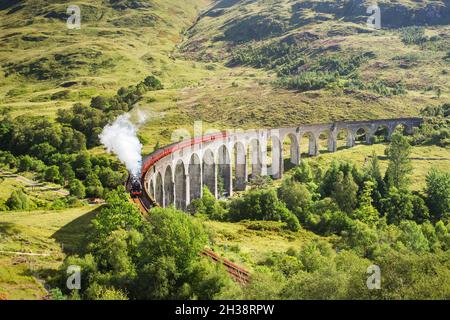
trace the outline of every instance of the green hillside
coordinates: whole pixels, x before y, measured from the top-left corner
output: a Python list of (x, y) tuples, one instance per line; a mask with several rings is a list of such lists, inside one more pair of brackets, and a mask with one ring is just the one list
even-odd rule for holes
[(145, 1), (79, 1), (75, 3), (81, 8), (81, 30), (70, 30), (66, 28), (67, 10), (68, 5), (66, 1), (10, 1), (0, 3), (0, 108), (11, 108), (17, 114), (30, 113), (53, 115), (58, 108), (71, 106), (74, 102), (87, 101), (93, 96), (100, 93), (112, 95), (117, 89), (140, 81), (153, 72), (163, 79), (171, 79), (173, 75), (179, 73), (179, 66), (171, 62), (171, 53), (176, 43), (180, 41), (180, 33), (194, 22), (199, 10), (206, 2), (205, 0), (184, 1), (178, 0), (168, 2), (159, 0)]
[[(448, 1), (380, 1), (382, 30), (371, 30), (366, 24), (368, 15), (365, 11), (371, 1), (220, 1), (202, 16), (200, 20), (189, 32), (189, 40), (182, 45), (185, 56), (203, 61), (225, 61), (228, 66), (250, 66), (268, 71), (267, 82), (292, 90), (286, 92), (281, 89), (273, 91), (259, 86), (252, 91), (253, 97), (244, 96), (239, 102), (251, 106), (258, 105), (258, 98), (262, 96), (270, 107), (266, 111), (276, 110), (268, 116), (276, 123), (286, 119), (285, 109), (289, 109), (291, 122), (307, 122), (322, 119), (375, 118), (381, 116), (414, 115), (421, 106), (449, 100), (449, 17)], [(239, 108), (233, 117), (241, 119), (245, 115)], [(310, 78), (320, 78), (323, 83), (311, 83)], [(424, 28), (402, 29), (411, 25), (424, 26)], [(433, 11), (434, 6), (440, 8)]]
[[(379, 0), (382, 28), (376, 31), (367, 25), (369, 0), (87, 0), (69, 3), (81, 7), (81, 30), (67, 29), (67, 0), (2, 0), (0, 4), (0, 299), (263, 299), (450, 299), (450, 279), (450, 175), (450, 0)], [(148, 221), (143, 222), (137, 206), (131, 203), (123, 185), (130, 173), (114, 154), (107, 154), (98, 137), (106, 125), (123, 113), (144, 110), (149, 117), (137, 132), (145, 155), (172, 142), (175, 130), (194, 131), (194, 121), (202, 121), (203, 129), (267, 128), (336, 121), (423, 116), (424, 125), (406, 138), (399, 128), (389, 141), (380, 130), (369, 145), (358, 135), (355, 148), (346, 148), (343, 136), (338, 136), (338, 152), (330, 153), (325, 135), (319, 136), (319, 156), (310, 158), (303, 154), (301, 164), (284, 173), (284, 178), (276, 181), (258, 177), (229, 199), (217, 199), (205, 189), (203, 199), (195, 199), (186, 213), (173, 209), (154, 209)], [(205, 245), (252, 272), (252, 283), (244, 288), (234, 284), (223, 269), (200, 259), (198, 254)], [(79, 294), (65, 290), (66, 266), (85, 265), (91, 273)], [(366, 291), (367, 265), (378, 264), (383, 271), (383, 291)], [(301, 138), (302, 151), (307, 149), (308, 137)], [(290, 156), (290, 146), (284, 145), (285, 160)], [(267, 156), (270, 164), (272, 151), (269, 146)]]
[[(164, 113), (165, 118), (156, 120), (146, 127), (143, 134), (152, 146), (157, 142), (169, 142), (171, 129), (198, 119), (218, 128), (243, 127), (247, 128), (287, 126), (302, 123), (312, 123), (342, 120), (415, 116), (424, 106), (444, 104), (450, 100), (449, 54), (450, 50), (449, 7), (448, 1), (380, 1), (382, 30), (372, 30), (366, 25), (368, 1), (282, 1), (217, 1), (204, 11), (195, 25), (189, 29), (175, 58), (204, 64), (215, 71), (195, 85), (169, 93), (161, 93), (151, 107)], [(196, 68), (192, 74), (197, 74), (200, 68)]]
[(58, 269), (67, 254), (75, 252), (82, 244), (89, 229), (89, 223), (96, 213), (96, 207), (85, 207), (61, 211), (12, 212), (0, 214), (0, 296), (16, 300), (42, 300), (48, 293), (45, 283)]
[[(449, 101), (449, 40), (448, 1), (380, 1), (383, 30), (374, 31), (366, 27), (368, 1), (216, 1), (198, 0), (189, 2), (174, 0), (169, 3), (162, 1), (100, 1), (78, 2), (82, 12), (82, 30), (68, 30), (65, 25), (67, 4), (62, 1), (6, 1), (0, 9), (0, 109), (13, 111), (13, 115), (30, 113), (54, 116), (57, 109), (70, 107), (75, 102), (89, 103), (90, 98), (99, 94), (113, 96), (119, 87), (137, 84), (151, 73), (161, 79), (166, 90), (147, 93), (139, 106), (162, 113), (162, 117), (149, 122), (142, 133), (148, 152), (157, 143), (169, 143), (171, 130), (199, 119), (217, 127), (267, 127), (348, 119), (358, 119), (417, 115), (420, 109), (428, 105), (438, 105)], [(401, 29), (411, 25), (419, 25), (424, 29)]]

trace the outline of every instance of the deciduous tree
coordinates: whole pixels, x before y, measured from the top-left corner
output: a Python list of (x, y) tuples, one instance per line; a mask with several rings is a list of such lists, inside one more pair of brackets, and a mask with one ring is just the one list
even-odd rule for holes
[(400, 134), (396, 133), (392, 135), (392, 139), (390, 144), (385, 152), (389, 160), (388, 168), (386, 173), (389, 178), (387, 182), (388, 182), (389, 187), (404, 188), (408, 187), (408, 176), (412, 171), (412, 167), (410, 157), (411, 147), (406, 137)]
[(426, 201), (428, 206), (429, 207), (434, 219), (438, 220), (442, 218), (450, 218), (450, 173), (445, 173), (440, 171), (433, 167), (427, 175), (426, 180), (426, 186), (425, 191), (427, 195)]

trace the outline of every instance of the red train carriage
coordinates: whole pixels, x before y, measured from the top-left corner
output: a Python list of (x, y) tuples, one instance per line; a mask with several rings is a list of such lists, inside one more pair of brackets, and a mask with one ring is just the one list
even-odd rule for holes
[(198, 144), (213, 141), (217, 139), (224, 139), (228, 137), (227, 132), (222, 132), (216, 134), (205, 136), (193, 138), (179, 143), (175, 143), (163, 149), (156, 151), (146, 162), (143, 167), (142, 173), (143, 177), (147, 171), (156, 163), (163, 158), (179, 150)]

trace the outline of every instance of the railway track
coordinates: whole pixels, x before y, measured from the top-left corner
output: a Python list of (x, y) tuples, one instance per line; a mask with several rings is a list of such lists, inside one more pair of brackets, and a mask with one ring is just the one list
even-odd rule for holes
[[(215, 263), (222, 264), (225, 268), (227, 272), (233, 280), (243, 285), (249, 284), (250, 278), (250, 274), (248, 271), (234, 263), (229, 260), (222, 257), (209, 248), (205, 248), (200, 254), (203, 256), (207, 257)], [(157, 204), (149, 198), (146, 197), (144, 192), (142, 197), (131, 197), (131, 201), (137, 204), (141, 212), (144, 216), (148, 216), (151, 208)], [(127, 187), (128, 189), (128, 182)]]
[(219, 263), (223, 265), (230, 276), (237, 282), (244, 285), (248, 284), (250, 280), (250, 273), (246, 270), (230, 261), (220, 256), (209, 248), (205, 248), (200, 254), (209, 258), (216, 263)]

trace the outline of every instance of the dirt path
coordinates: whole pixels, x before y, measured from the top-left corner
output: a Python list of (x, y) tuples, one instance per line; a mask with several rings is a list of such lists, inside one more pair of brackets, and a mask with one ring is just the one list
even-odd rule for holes
[(38, 253), (32, 253), (20, 252), (4, 251), (0, 250), (0, 254), (14, 255), (25, 256), (37, 256), (48, 257), (51, 255), (47, 253), (40, 254)]
[(63, 196), (68, 196), (69, 192), (63, 189), (54, 187), (47, 186), (43, 183), (37, 182), (22, 176), (10, 172), (2, 171), (0, 169), (0, 177), (8, 178), (10, 179), (14, 179), (30, 187), (40, 188), (41, 191), (53, 191)]

